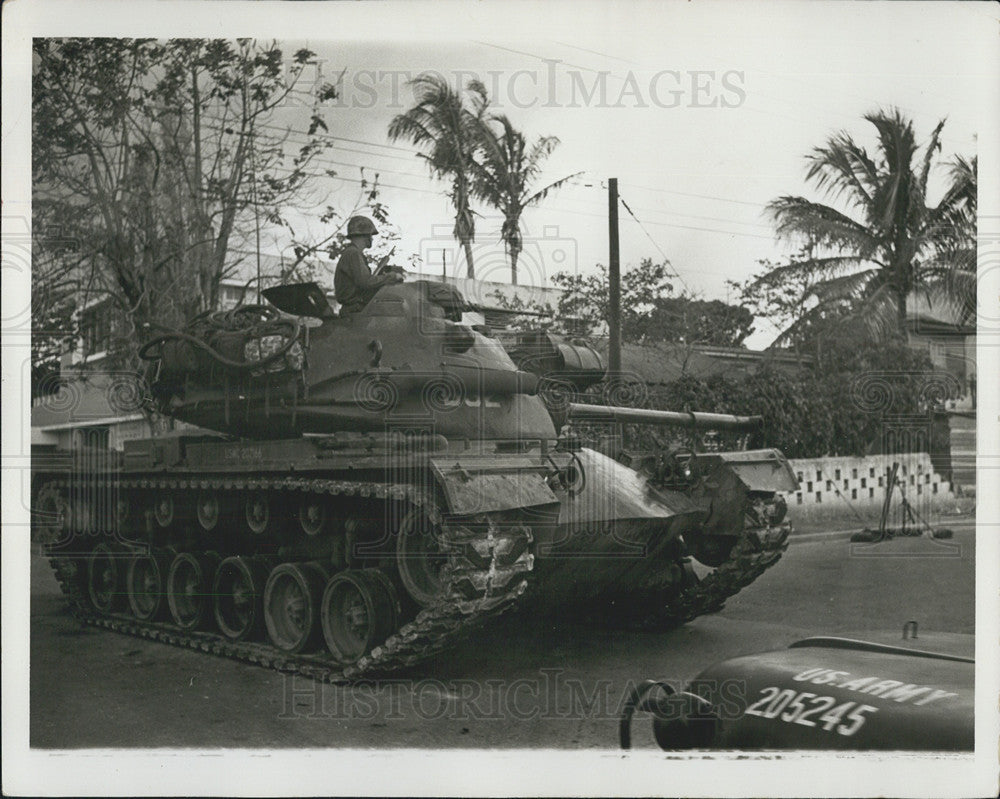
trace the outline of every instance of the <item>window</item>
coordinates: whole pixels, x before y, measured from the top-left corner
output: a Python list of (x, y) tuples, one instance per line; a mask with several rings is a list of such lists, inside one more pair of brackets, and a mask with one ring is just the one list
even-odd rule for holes
[(83, 355), (88, 356), (109, 351), (111, 347), (112, 329), (112, 310), (110, 302), (102, 302), (97, 305), (86, 309), (81, 314), (80, 327), (83, 350)]
[[(219, 285), (218, 303), (220, 310), (228, 310), (237, 306), (243, 295), (243, 286)], [(248, 299), (253, 299), (249, 296)]]

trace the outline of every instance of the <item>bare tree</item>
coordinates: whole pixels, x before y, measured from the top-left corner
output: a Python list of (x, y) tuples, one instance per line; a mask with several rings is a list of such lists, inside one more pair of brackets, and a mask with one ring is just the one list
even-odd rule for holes
[(270, 123), (279, 105), (304, 96), (296, 85), (315, 55), (304, 48), (287, 57), (275, 43), (262, 44), (252, 40), (36, 39), (34, 43), (33, 117), (33, 211), (35, 226), (57, 223), (62, 235), (79, 243), (72, 261), (56, 259), (82, 293), (108, 296), (124, 324), (122, 362), (134, 367), (139, 336), (148, 324), (175, 324), (216, 304), (219, 282), (228, 274), (230, 245), (251, 231), (255, 216), (274, 226), (284, 224), (280, 209), (300, 196), (312, 176), (308, 166), (330, 145), (320, 111), (321, 104), (335, 95), (329, 84), (307, 98), (313, 114), (304, 144), (291, 146), (286, 131)]

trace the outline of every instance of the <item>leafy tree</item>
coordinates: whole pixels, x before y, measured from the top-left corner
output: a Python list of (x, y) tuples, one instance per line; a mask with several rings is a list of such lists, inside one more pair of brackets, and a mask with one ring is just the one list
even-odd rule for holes
[(475, 222), (471, 208), (472, 187), (475, 151), (478, 146), (480, 127), (489, 103), (485, 87), (478, 81), (469, 81), (464, 93), (454, 91), (443, 77), (425, 73), (410, 81), (417, 103), (409, 110), (393, 118), (388, 130), (389, 138), (394, 141), (404, 139), (428, 150), (419, 154), (426, 162), (433, 176), (451, 181), (450, 197), (456, 213), (454, 235), (465, 251), (467, 276), (474, 279), (474, 266), (471, 246), (475, 238)]
[(550, 193), (581, 173), (575, 173), (554, 181), (539, 189), (534, 188), (533, 183), (541, 172), (542, 164), (559, 144), (559, 138), (552, 136), (540, 137), (528, 148), (524, 135), (515, 129), (506, 115), (499, 114), (480, 119), (477, 158), (472, 161), (474, 178), (473, 185), (475, 194), (501, 213), (504, 218), (501, 228), (501, 237), (511, 261), (512, 284), (517, 284), (517, 262), (524, 245), (520, 229), (520, 218), (525, 209), (539, 203)]
[[(812, 355), (821, 360), (826, 350), (825, 345), (832, 341), (850, 342), (850, 346), (856, 346), (870, 338), (853, 316), (853, 305), (849, 299), (833, 300), (811, 309), (809, 300), (811, 288), (816, 281), (812, 276), (802, 273), (787, 273), (777, 268), (778, 264), (763, 259), (760, 263), (762, 270), (758, 275), (744, 282), (729, 281), (729, 286), (736, 290), (740, 303), (747, 307), (754, 317), (768, 320), (781, 332), (774, 346)], [(801, 252), (799, 258), (806, 257)]]
[(33, 213), (36, 230), (57, 223), (63, 235), (79, 243), (74, 259), (61, 260), (62, 277), (74, 281), (84, 297), (106, 294), (125, 323), (123, 361), (134, 367), (138, 340), (148, 324), (176, 324), (216, 304), (219, 283), (230, 267), (227, 257), (233, 241), (251, 242), (255, 217), (270, 225), (285, 225), (281, 212), (306, 190), (310, 165), (329, 144), (317, 131), (325, 128), (319, 107), (335, 93), (328, 85), (309, 98), (314, 110), (304, 145), (293, 148), (269, 123), (279, 105), (300, 94), (295, 85), (315, 54), (303, 48), (287, 59), (279, 47), (250, 40), (35, 39), (33, 93)]
[[(730, 280), (726, 283), (737, 295), (741, 304), (745, 305), (755, 317), (767, 320), (777, 329), (782, 330), (789, 327), (801, 315), (810, 287), (815, 281), (810, 275), (802, 273), (785, 274), (779, 272), (777, 277), (770, 277), (781, 264), (766, 259), (758, 261), (759, 268), (756, 275), (743, 282)], [(801, 260), (807, 256), (804, 250), (793, 256), (793, 260)]]
[[(878, 344), (870, 342), (850, 345), (838, 343), (824, 368), (784, 371), (766, 363), (746, 377), (735, 378), (723, 373), (702, 379), (688, 374), (670, 383), (652, 388), (648, 396), (649, 407), (674, 410), (684, 408), (713, 412), (762, 415), (760, 438), (752, 445), (779, 448), (789, 458), (861, 455), (882, 450), (886, 416), (926, 417), (931, 428), (930, 412), (943, 397), (940, 389), (947, 389), (948, 380), (934, 371), (927, 354), (898, 343)], [(637, 449), (648, 449), (649, 428), (632, 430), (633, 439), (625, 443)], [(715, 437), (723, 448), (737, 445), (737, 437), (727, 434)]]
[[(561, 272), (553, 276), (553, 283), (562, 290), (557, 309), (559, 317), (572, 321), (572, 331), (582, 335), (592, 335), (604, 328), (609, 317), (609, 281), (607, 268), (599, 264), (596, 272), (584, 275)], [(639, 265), (624, 271), (621, 276), (621, 301), (623, 340), (628, 341), (634, 340), (635, 323), (637, 319), (648, 314), (652, 308), (652, 299), (673, 292), (673, 285), (667, 281), (671, 273), (668, 262), (656, 263), (650, 258), (640, 260)]]
[[(668, 281), (672, 273), (668, 262), (657, 263), (648, 258), (622, 274), (622, 337), (625, 342), (642, 343), (664, 342), (726, 346), (741, 346), (743, 341), (752, 331), (753, 316), (748, 309), (716, 300), (706, 301), (687, 295), (672, 296), (673, 285)], [(599, 265), (598, 272), (583, 276), (559, 272), (552, 281), (563, 290), (558, 306), (558, 316), (576, 321), (571, 331), (589, 335), (603, 328), (608, 318), (608, 301), (609, 291), (607, 270)]]
[(733, 305), (717, 300), (700, 300), (685, 296), (654, 298), (652, 310), (646, 315), (638, 315), (632, 320), (628, 340), (693, 343), (727, 347), (740, 347), (753, 330), (754, 315), (742, 305)]
[(918, 290), (968, 309), (974, 291), (975, 275), (974, 264), (977, 160), (955, 159), (951, 165), (950, 184), (938, 204), (929, 204), (928, 181), (940, 143), (943, 120), (935, 127), (921, 155), (912, 124), (897, 111), (881, 111), (864, 116), (877, 132), (877, 150), (872, 155), (846, 132), (837, 133), (808, 156), (807, 179), (834, 200), (842, 200), (846, 211), (798, 196), (781, 196), (767, 206), (780, 238), (806, 246), (790, 263), (768, 270), (759, 280), (775, 285), (803, 278), (809, 280), (807, 294), (815, 303), (801, 312), (797, 324), (805, 323), (835, 306), (849, 305), (854, 320), (861, 320), (873, 336), (906, 335), (906, 297)]

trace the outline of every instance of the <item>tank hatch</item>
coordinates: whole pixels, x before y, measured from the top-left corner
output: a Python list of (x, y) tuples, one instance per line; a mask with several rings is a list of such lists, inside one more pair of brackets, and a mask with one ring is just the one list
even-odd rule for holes
[(263, 296), (276, 307), (283, 312), (297, 316), (304, 316), (322, 319), (333, 318), (335, 314), (321, 288), (314, 282), (283, 285), (268, 288), (262, 292)]

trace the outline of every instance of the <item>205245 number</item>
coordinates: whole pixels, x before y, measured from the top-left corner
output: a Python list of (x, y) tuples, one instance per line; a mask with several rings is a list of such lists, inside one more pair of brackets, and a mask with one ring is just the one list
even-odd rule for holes
[(834, 732), (846, 736), (854, 735), (865, 723), (866, 714), (877, 712), (878, 708), (869, 705), (845, 702), (838, 705), (836, 698), (829, 696), (818, 696), (810, 692), (799, 692), (793, 689), (782, 689), (776, 686), (769, 686), (761, 689), (761, 697), (747, 708), (746, 714), (811, 727), (820, 726), (825, 732)]

